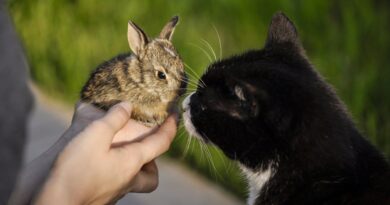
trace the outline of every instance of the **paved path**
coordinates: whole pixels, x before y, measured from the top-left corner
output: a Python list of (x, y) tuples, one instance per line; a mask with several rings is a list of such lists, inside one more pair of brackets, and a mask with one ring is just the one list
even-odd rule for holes
[[(160, 183), (159, 187), (155, 192), (148, 194), (129, 194), (117, 203), (120, 205), (209, 205), (237, 205), (244, 204), (234, 197), (217, 186), (207, 181), (192, 171), (171, 159), (163, 158), (157, 161), (160, 177)], [(30, 120), (29, 129), (29, 136), (25, 154), (25, 161), (29, 162), (40, 154), (56, 141), (69, 124), (72, 112), (69, 108), (56, 104), (50, 103), (40, 95), (36, 95), (36, 104)]]

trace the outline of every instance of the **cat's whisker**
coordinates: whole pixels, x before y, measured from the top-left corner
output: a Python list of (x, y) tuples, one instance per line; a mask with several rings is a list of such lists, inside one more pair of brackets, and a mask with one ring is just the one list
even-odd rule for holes
[(171, 91), (172, 90), (187, 90), (187, 88), (178, 88), (174, 89), (166, 89)]
[(197, 82), (190, 78), (181, 78), (177, 80), (181, 81), (180, 82), (190, 83), (197, 84)]
[(198, 88), (192, 85), (188, 85), (188, 87), (186, 88), (181, 88), (181, 90), (195, 90)]
[(213, 159), (212, 155), (207, 145), (205, 144), (203, 144), (205, 151), (206, 155), (207, 153), (209, 163), (211, 167), (215, 178), (218, 179), (216, 178), (220, 177), (217, 170), (215, 165)]
[(198, 79), (200, 86), (204, 88), (205, 86), (206, 88), (206, 85), (199, 75), (195, 72), (193, 68), (188, 65), (189, 64), (184, 63), (185, 66), (195, 75), (196, 79)]
[(181, 80), (194, 82), (197, 83), (197, 79), (198, 81), (197, 77), (196, 77), (188, 72), (187, 73), (187, 74), (189, 77), (185, 79), (181, 79)]
[(186, 93), (185, 92), (183, 96), (185, 96), (186, 97), (192, 93), (196, 92), (196, 89), (189, 89), (191, 90), (187, 90)]
[(197, 85), (195, 86), (196, 88), (198, 84), (199, 83), (191, 79), (184, 79), (180, 81), (182, 82), (191, 83), (193, 85)]
[(217, 148), (215, 149), (218, 156), (222, 162), (224, 167), (226, 167), (225, 172), (228, 176), (229, 172), (231, 172), (232, 168), (232, 164), (231, 161), (227, 161), (226, 158), (222, 157), (224, 156), (222, 152), (219, 148)]
[(181, 135), (183, 134), (179, 131), (183, 131), (181, 130), (185, 127), (183, 127), (179, 124), (177, 127), (177, 132), (178, 130), (177, 135), (179, 137)]
[[(199, 81), (198, 83), (199, 79), (193, 76), (189, 77), (191, 78), (183, 79), (179, 79), (180, 81), (187, 82), (191, 82), (197, 85), (198, 85)], [(188, 72), (187, 74), (189, 74)], [(202, 86), (201, 84), (200, 86)]]
[(185, 63), (184, 64), (192, 73), (195, 77), (196, 79), (200, 79), (200, 77), (197, 73), (196, 71), (195, 73), (195, 71), (192, 67)]
[(197, 87), (197, 84), (196, 84), (192, 82), (187, 82), (187, 84), (188, 86)]
[[(210, 160), (210, 163), (213, 169), (214, 169), (214, 173), (216, 178), (221, 176), (217, 174), (219, 173), (218, 172), (214, 163), (212, 155), (207, 144), (204, 144), (206, 149), (206, 154), (207, 152)], [(202, 132), (202, 135), (206, 137), (207, 138), (208, 138), (206, 134)]]
[(193, 153), (194, 146), (193, 137), (190, 137), (190, 145), (189, 152), (192, 153)]
[(178, 131), (180, 131), (180, 132), (175, 139), (177, 138), (178, 139), (182, 138), (184, 136), (183, 131), (184, 131), (182, 127), (181, 129), (179, 128), (178, 127)]
[(185, 89), (167, 89), (167, 91), (174, 91), (181, 90), (186, 91), (186, 94), (190, 94), (190, 92), (194, 92), (197, 90), (194, 88), (189, 88)]
[(218, 38), (219, 44), (220, 58), (219, 59), (221, 60), (223, 55), (222, 52), (222, 45), (220, 36), (218, 31), (215, 25), (213, 23), (212, 25), (213, 27), (216, 32)]
[(209, 42), (202, 38), (201, 40), (204, 44), (207, 48), (208, 47), (212, 54), (213, 54), (215, 62), (217, 59), (217, 57), (215, 52), (213, 48)]
[[(187, 68), (186, 71), (192, 71), (190, 72), (186, 72), (186, 76), (187, 75), (191, 78), (197, 79), (198, 77), (197, 78), (198, 74), (197, 76), (196, 73), (195, 74), (191, 67), (187, 67), (187, 65), (188, 64), (184, 63), (185, 67)], [(184, 76), (183, 75), (182, 79), (186, 78)], [(190, 69), (192, 70), (187, 70)]]
[(183, 155), (183, 157), (184, 159), (187, 155), (190, 147), (191, 141), (191, 137), (189, 136), (187, 136), (187, 140)]
[(205, 148), (203, 147), (205, 146), (204, 142), (200, 141), (198, 142), (201, 147), (202, 147), (202, 151), (206, 154), (206, 159), (208, 164), (210, 164), (209, 157), (209, 156), (206, 152)]
[[(206, 157), (206, 161), (209, 165), (210, 163), (208, 156), (204, 147), (204, 143), (200, 141), (198, 142), (200, 147), (201, 147), (203, 153), (204, 153)], [(211, 164), (210, 167), (211, 169)]]
[(196, 88), (189, 88), (185, 89), (182, 89), (182, 91), (186, 91), (185, 94), (190, 94), (188, 93), (196, 91)]
[(215, 149), (218, 156), (222, 162), (224, 167), (226, 167), (225, 159), (223, 157), (219, 149), (215, 148), (217, 149)]
[(206, 51), (205, 49), (195, 44), (191, 43), (188, 43), (191, 45), (201, 50), (206, 56), (209, 60), (209, 64), (210, 63), (213, 61), (211, 57)]
[(192, 84), (188, 84), (187, 91), (193, 91), (197, 90), (198, 86), (196, 86)]
[(194, 92), (196, 92), (196, 89), (188, 89), (190, 90), (186, 90), (186, 92), (182, 95), (185, 97)]
[(183, 77), (178, 80), (188, 80), (193, 79), (197, 80), (197, 77), (192, 74), (193, 73), (186, 72), (186, 76), (187, 75), (190, 77), (188, 78)]
[(182, 79), (184, 80), (179, 80), (180, 82), (184, 82), (188, 84), (186, 85), (190, 85), (196, 87), (197, 87), (197, 84), (194, 82), (187, 80)]
[(199, 78), (197, 82), (193, 82), (197, 85), (194, 87), (198, 87), (205, 88), (205, 86), (204, 82), (200, 79)]
[(183, 134), (181, 135), (185, 134), (185, 130), (186, 132), (185, 127), (182, 123), (179, 123), (178, 128), (179, 129), (181, 130), (179, 131), (184, 131), (179, 134)]
[(206, 159), (207, 162), (207, 158), (207, 157), (205, 153), (203, 146), (202, 148), (202, 144), (201, 141), (200, 143), (198, 139), (197, 144), (199, 145), (201, 152), (200, 150), (201, 156), (201, 160), (202, 160)]
[(184, 133), (182, 132), (178, 135), (177, 136), (175, 139), (179, 139), (184, 138), (182, 137), (186, 135), (182, 134)]

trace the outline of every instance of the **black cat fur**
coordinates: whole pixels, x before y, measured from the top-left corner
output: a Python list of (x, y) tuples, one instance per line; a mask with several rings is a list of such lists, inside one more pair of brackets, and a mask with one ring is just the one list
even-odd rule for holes
[(305, 54), (294, 24), (281, 12), (275, 14), (270, 25), (267, 39), (263, 49), (251, 51), (211, 64), (202, 78), (196, 92), (189, 97), (188, 110), (191, 116), (189, 121), (203, 140), (217, 146), (230, 158), (239, 162), (244, 169), (249, 170), (254, 174), (263, 172), (269, 167), (271, 172), (261, 189), (253, 197), (249, 203), (258, 205), (299, 204), (390, 204), (390, 189), (389, 164), (380, 152), (375, 149), (358, 131), (345, 107), (332, 88), (314, 69)]

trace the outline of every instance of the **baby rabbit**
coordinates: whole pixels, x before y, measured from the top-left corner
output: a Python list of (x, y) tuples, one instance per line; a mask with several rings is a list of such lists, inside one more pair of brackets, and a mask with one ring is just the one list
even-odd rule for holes
[(133, 54), (121, 54), (108, 61), (101, 64), (97, 68), (91, 75), (81, 92), (81, 100), (85, 102), (91, 103), (104, 110), (108, 110), (112, 106), (121, 101), (128, 101), (133, 105), (132, 118), (148, 126), (160, 125), (166, 119), (169, 110), (173, 108), (176, 104), (178, 97), (184, 93), (186, 86), (186, 78), (183, 63), (171, 41), (174, 30), (179, 20), (178, 16), (174, 16), (164, 27), (157, 38), (149, 40), (145, 33), (135, 24), (130, 20), (128, 24), (128, 42)]

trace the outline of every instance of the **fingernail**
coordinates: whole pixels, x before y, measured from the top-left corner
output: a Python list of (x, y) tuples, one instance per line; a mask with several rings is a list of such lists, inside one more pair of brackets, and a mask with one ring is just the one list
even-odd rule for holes
[(175, 106), (170, 107), (168, 111), (170, 114), (175, 114), (173, 113), (179, 114), (180, 113), (180, 109), (179, 106), (175, 105)]
[(88, 104), (81, 101), (79, 101), (78, 103), (77, 101), (76, 107), (76, 111), (79, 111), (85, 107), (89, 105)]
[(123, 108), (127, 111), (128, 115), (131, 115), (132, 106), (131, 105), (129, 102), (123, 101), (125, 102), (122, 102), (118, 104), (117, 105), (117, 106), (121, 106)]

